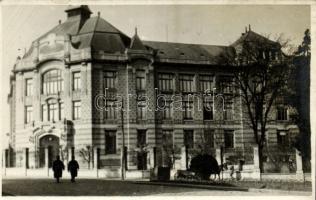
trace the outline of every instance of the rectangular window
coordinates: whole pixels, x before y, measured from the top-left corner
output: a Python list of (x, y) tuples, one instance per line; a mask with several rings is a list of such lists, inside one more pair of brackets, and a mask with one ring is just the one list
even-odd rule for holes
[(42, 121), (48, 121), (48, 114), (47, 105), (45, 104), (46, 105), (42, 105)]
[(25, 123), (27, 124), (32, 122), (33, 120), (33, 110), (32, 106), (25, 106)]
[(212, 88), (213, 76), (209, 75), (200, 75), (199, 78), (200, 91), (204, 93), (210, 93), (212, 92)]
[(26, 88), (25, 93), (26, 91), (25, 95), (28, 96), (32, 96), (33, 94), (33, 79), (30, 78), (25, 80)]
[(188, 148), (193, 148), (194, 144), (194, 135), (193, 130), (184, 130), (184, 145)]
[(141, 101), (137, 101), (137, 119), (143, 120), (146, 119), (146, 111), (147, 109), (146, 105), (146, 101), (140, 100)]
[(287, 108), (285, 107), (278, 107), (277, 110), (277, 120), (281, 120), (284, 121), (288, 120)]
[(186, 119), (193, 119), (193, 101), (189, 101), (191, 100), (187, 101), (183, 101), (182, 103), (183, 109), (183, 118)]
[(224, 120), (233, 120), (233, 104), (229, 102), (225, 103), (224, 106), (225, 110), (223, 112), (224, 116)]
[(233, 92), (233, 78), (231, 77), (221, 77), (220, 80), (219, 84), (220, 90), (221, 93), (224, 94), (232, 94)]
[(193, 85), (194, 81), (193, 81), (194, 79), (194, 75), (179, 75), (179, 79), (180, 91), (183, 92), (192, 92), (194, 91), (193, 87), (194, 89), (194, 83)]
[(58, 109), (58, 105), (54, 103), (53, 104), (49, 104), (48, 106), (48, 110), (49, 114), (48, 115), (49, 119), (47, 120), (52, 121), (57, 121), (59, 118)]
[(207, 146), (211, 148), (214, 148), (214, 140), (215, 142), (214, 137), (214, 130), (205, 130), (204, 133), (204, 141)]
[(73, 89), (74, 91), (82, 89), (81, 88), (81, 72), (73, 72)]
[(213, 104), (212, 97), (207, 97), (209, 96), (205, 97), (204, 96), (203, 107), (203, 119), (206, 120), (213, 120)]
[(159, 105), (160, 109), (161, 107), (162, 115), (162, 119), (172, 119), (172, 110), (171, 106), (172, 102), (171, 100), (161, 100), (160, 104)]
[(145, 90), (146, 84), (146, 80), (145, 75), (146, 75), (144, 70), (137, 70), (136, 73), (136, 89), (139, 90)]
[(59, 118), (60, 120), (64, 120), (64, 103), (59, 103)]
[(277, 144), (282, 147), (288, 147), (289, 145), (289, 139), (288, 132), (286, 131), (278, 131), (277, 134)]
[(76, 120), (81, 118), (81, 102), (79, 101), (74, 101), (73, 104), (73, 119)]
[(108, 98), (106, 101), (105, 117), (107, 119), (117, 119), (117, 114), (116, 103), (116, 99), (114, 99)]
[(158, 82), (159, 90), (162, 91), (173, 91), (174, 89), (174, 76), (173, 74), (161, 73), (159, 74), (158, 75)]
[(108, 89), (112, 89), (116, 88), (116, 72), (110, 71), (105, 71), (104, 74), (104, 87)]
[(163, 130), (162, 133), (162, 144), (168, 146), (173, 146), (173, 131), (171, 130)]
[(105, 134), (105, 153), (108, 154), (115, 154), (116, 152), (116, 131), (106, 131)]
[(224, 136), (225, 148), (234, 148), (234, 131), (230, 130), (225, 130), (224, 132)]
[(42, 90), (43, 94), (56, 94), (63, 91), (64, 85), (64, 83), (61, 70), (50, 70), (43, 75), (42, 81), (43, 85), (42, 86)]
[(137, 135), (137, 146), (140, 147), (144, 147), (146, 144), (146, 130), (138, 130)]

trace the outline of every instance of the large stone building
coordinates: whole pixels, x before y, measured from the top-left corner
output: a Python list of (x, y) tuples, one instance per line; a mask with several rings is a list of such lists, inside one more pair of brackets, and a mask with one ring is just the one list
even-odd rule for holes
[[(58, 153), (66, 162), (73, 154), (83, 167), (93, 167), (95, 161), (99, 159), (99, 168), (115, 171), (120, 169), (122, 156), (123, 134), (126, 158), (125, 164), (128, 171), (149, 169), (155, 166), (170, 165), (178, 169), (187, 167), (192, 156), (201, 151), (205, 151), (218, 158), (218, 148), (224, 155), (224, 162), (238, 163), (241, 158), (248, 165), (257, 164), (253, 154), (254, 140), (253, 133), (244, 121), (245, 117), (240, 99), (231, 97), (234, 92), (232, 66), (227, 66), (220, 61), (223, 56), (232, 56), (239, 51), (244, 40), (260, 39), (279, 46), (249, 29), (231, 46), (223, 46), (188, 44), (165, 42), (142, 41), (135, 30), (135, 35), (131, 38), (120, 31), (99, 16), (91, 16), (92, 13), (87, 6), (77, 6), (66, 9), (67, 19), (33, 42), (30, 48), (22, 58), (18, 58), (10, 79), (11, 91), (9, 95), (11, 127), (10, 133), (11, 165), (19, 167), (25, 165), (30, 168), (38, 168), (51, 165), (52, 161)], [(268, 146), (288, 145), (290, 136), (298, 133), (298, 129), (289, 119), (289, 109), (283, 105), (276, 105), (270, 117), (275, 120), (269, 127), (267, 137)], [(275, 60), (280, 59), (281, 54), (273, 52), (273, 55), (265, 54)], [(287, 162), (293, 154), (285, 152)], [(265, 160), (268, 167), (269, 158)], [(124, 111), (116, 108), (123, 107)], [(200, 98), (206, 96), (210, 98)]]

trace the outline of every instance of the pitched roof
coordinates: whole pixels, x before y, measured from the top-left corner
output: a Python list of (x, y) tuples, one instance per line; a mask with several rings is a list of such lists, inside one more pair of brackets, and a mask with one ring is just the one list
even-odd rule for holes
[(131, 40), (130, 49), (139, 50), (146, 50), (146, 48), (143, 44), (139, 37), (138, 36), (137, 31)]
[(250, 30), (245, 33), (243, 33), (241, 37), (238, 39), (232, 44), (230, 45), (234, 47), (241, 43), (248, 42), (255, 42), (260, 44), (271, 45), (278, 45), (280, 44), (267, 38), (251, 30)]
[(118, 52), (123, 53), (126, 47), (130, 42), (130, 38), (117, 29), (105, 20), (98, 16), (94, 17), (88, 19), (82, 27), (78, 34), (74, 36), (73, 44), (75, 48), (86, 48), (91, 46), (92, 49), (96, 51), (104, 51), (108, 53), (114, 53)]
[[(85, 22), (80, 29), (80, 18), (71, 19), (67, 19), (64, 23), (59, 24), (41, 36), (34, 41), (39, 41), (47, 36), (52, 33), (59, 35), (64, 35), (68, 34), (72, 35), (72, 39), (73, 47), (79, 49), (91, 47), (94, 51), (104, 51), (108, 53), (118, 53), (116, 52), (124, 53), (125, 49), (130, 43), (130, 38), (123, 33), (108, 22), (98, 16), (89, 18)], [(33, 49), (31, 45), (31, 47), (25, 56), (26, 57), (30, 54)]]
[(220, 57), (225, 54), (233, 54), (234, 51), (232, 47), (213, 45), (190, 44), (179, 43), (161, 42), (147, 41), (142, 42), (147, 46), (151, 47), (157, 51), (156, 57), (160, 58), (161, 59), (177, 59), (182, 60), (203, 61), (207, 61), (211, 64), (218, 64)]
[(98, 32), (113, 33), (122, 34), (122, 32), (121, 32), (108, 22), (102, 18), (98, 16), (90, 18), (84, 23), (84, 24), (81, 29), (79, 33), (80, 34), (82, 34), (92, 32)]
[(67, 34), (74, 35), (78, 33), (80, 26), (80, 20), (68, 20), (56, 26), (41, 36), (37, 39), (34, 41), (38, 41), (44, 38), (48, 35), (52, 33), (55, 33), (57, 35), (65, 35)]

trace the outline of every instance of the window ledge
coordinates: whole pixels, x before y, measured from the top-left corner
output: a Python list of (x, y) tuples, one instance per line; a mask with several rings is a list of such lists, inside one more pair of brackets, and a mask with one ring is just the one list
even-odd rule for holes
[(165, 94), (172, 94), (175, 92), (172, 90), (158, 90), (160, 93)]
[(119, 158), (120, 155), (117, 154), (117, 152), (113, 153), (109, 153), (105, 152), (105, 154), (103, 156), (107, 159), (114, 159)]

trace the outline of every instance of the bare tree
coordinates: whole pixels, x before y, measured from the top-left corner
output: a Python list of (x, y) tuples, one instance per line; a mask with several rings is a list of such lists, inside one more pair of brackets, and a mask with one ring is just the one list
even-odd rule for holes
[(89, 146), (85, 146), (87, 147), (81, 149), (79, 152), (79, 154), (83, 159), (85, 161), (88, 163), (88, 169), (90, 169), (90, 167), (92, 160), (92, 154), (93, 148), (92, 147), (88, 145)]
[(288, 79), (291, 66), (291, 59), (282, 52), (282, 46), (279, 42), (275, 42), (268, 39), (251, 31), (249, 31), (241, 35), (243, 36), (232, 45), (236, 51), (234, 56), (223, 56), (224, 63), (235, 67), (234, 74), (234, 84), (236, 88), (236, 92), (235, 96), (240, 97), (247, 119), (243, 121), (250, 121), (249, 125), (252, 130), (256, 145), (258, 146), (259, 156), (259, 163), (260, 171), (263, 172), (263, 149), (265, 145), (267, 125), (271, 120), (270, 113), (274, 103), (278, 97), (282, 97), (283, 91)]
[(59, 147), (60, 157), (63, 162), (68, 160), (68, 151), (67, 146), (59, 145)]

